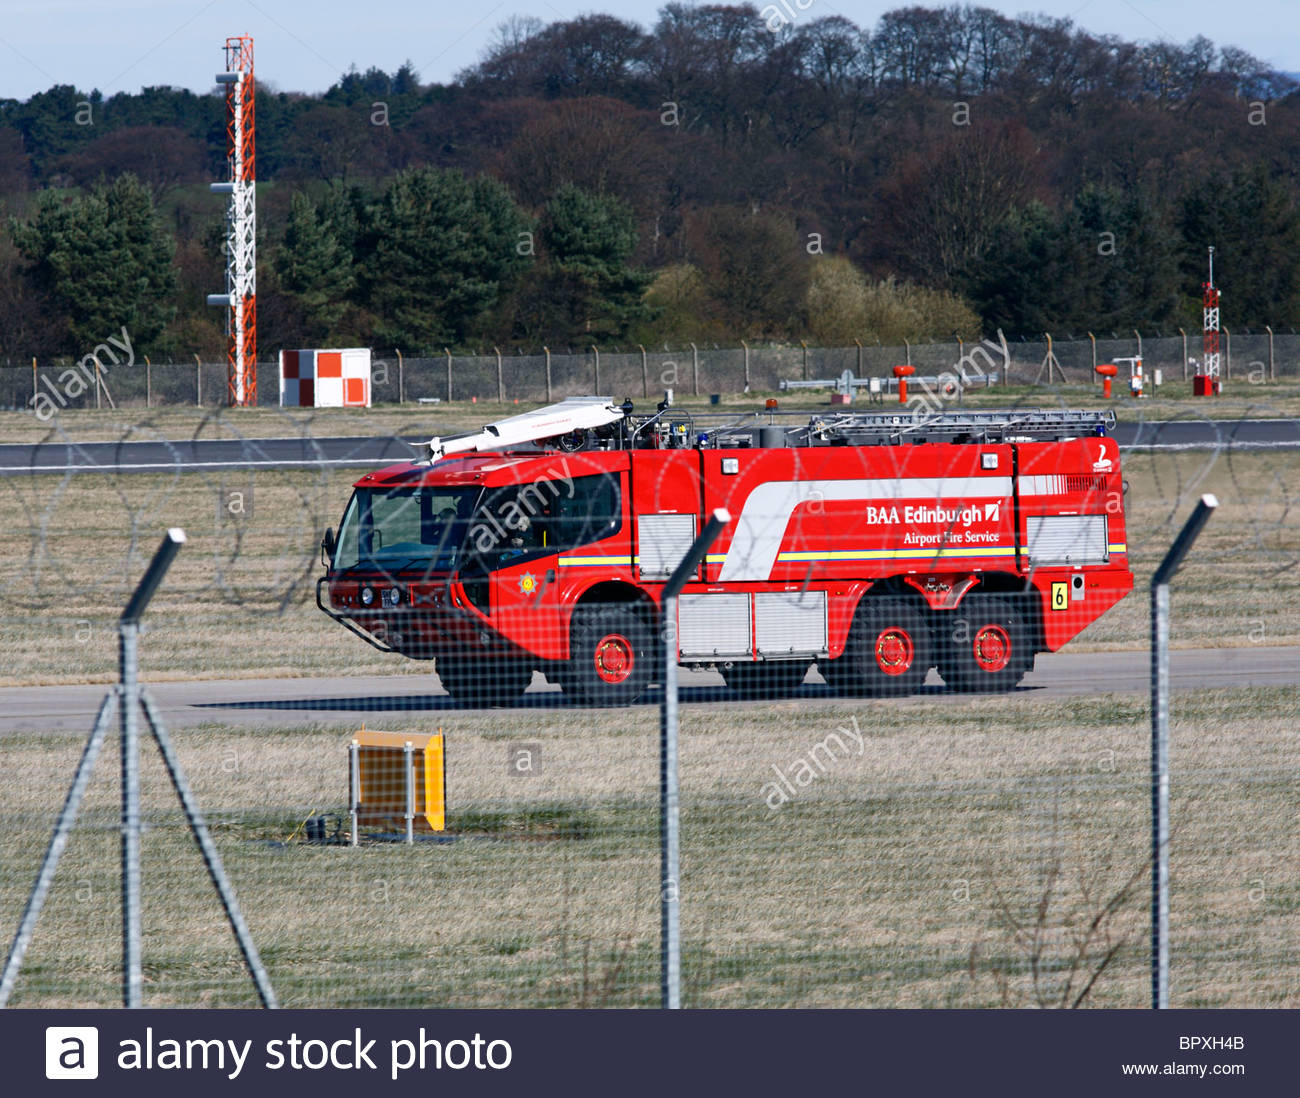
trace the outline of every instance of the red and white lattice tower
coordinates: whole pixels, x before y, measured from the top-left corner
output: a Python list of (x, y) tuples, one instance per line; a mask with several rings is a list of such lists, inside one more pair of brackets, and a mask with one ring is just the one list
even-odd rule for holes
[(226, 85), (228, 181), (210, 184), (212, 192), (229, 195), (226, 242), (226, 293), (208, 295), (207, 303), (227, 308), (228, 362), (228, 394), (230, 406), (253, 406), (257, 405), (255, 155), (253, 38), (245, 36), (227, 38), (225, 46), (226, 71), (215, 78), (218, 83)]
[(1214, 284), (1213, 261), (1214, 246), (1209, 246), (1209, 279), (1203, 285), (1203, 352), (1201, 368), (1198, 372), (1210, 379), (1207, 384), (1210, 392), (1218, 392), (1220, 385), (1221, 354), (1220, 349), (1220, 292)]

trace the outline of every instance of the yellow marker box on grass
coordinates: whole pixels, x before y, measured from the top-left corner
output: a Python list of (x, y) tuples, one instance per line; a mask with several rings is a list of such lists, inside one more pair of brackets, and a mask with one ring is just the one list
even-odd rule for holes
[(363, 730), (349, 737), (348, 745), (358, 744), (359, 794), (357, 808), (358, 825), (405, 831), (407, 810), (406, 745), (411, 744), (413, 830), (424, 832), (443, 832), (446, 826), (445, 743), (443, 733), (419, 734)]

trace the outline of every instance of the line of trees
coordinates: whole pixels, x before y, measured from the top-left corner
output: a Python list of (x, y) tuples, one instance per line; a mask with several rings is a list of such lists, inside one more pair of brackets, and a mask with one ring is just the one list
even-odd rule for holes
[[(448, 85), (422, 84), (414, 69), (351, 71), (321, 96), (282, 92), (263, 73), (258, 93), (259, 306), (264, 346), (346, 341), (412, 349), (761, 337), (831, 341), (966, 336), (997, 327), (1013, 332), (1195, 325), (1207, 244), (1214, 244), (1227, 321), (1238, 326), (1300, 322), (1300, 97), (1294, 81), (1240, 50), (1208, 42), (1138, 44), (1086, 33), (1063, 19), (1011, 18), (971, 5), (889, 11), (871, 28), (785, 5), (667, 3), (649, 29), (601, 13), (549, 24), (517, 17), (501, 25), (485, 55)], [(70, 353), (126, 322), (143, 348), (162, 354), (220, 350), (219, 316), (202, 298), (222, 286), (222, 207), (205, 186), (225, 173), (223, 98), (160, 87), (108, 97), (61, 85), (23, 101), (0, 101), (0, 201), (10, 216), (0, 237), (0, 356)]]

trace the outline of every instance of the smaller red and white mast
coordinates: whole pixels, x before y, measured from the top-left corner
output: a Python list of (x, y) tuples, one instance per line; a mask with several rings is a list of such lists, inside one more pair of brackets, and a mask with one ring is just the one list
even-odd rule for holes
[(1211, 392), (1218, 392), (1220, 384), (1221, 352), (1220, 347), (1220, 293), (1214, 282), (1213, 260), (1214, 246), (1209, 246), (1208, 251), (1209, 266), (1208, 279), (1203, 285), (1203, 353), (1200, 373), (1212, 379), (1209, 384)]

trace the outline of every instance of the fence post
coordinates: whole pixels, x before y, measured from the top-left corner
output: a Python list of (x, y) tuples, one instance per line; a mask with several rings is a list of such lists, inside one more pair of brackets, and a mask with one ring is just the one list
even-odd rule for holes
[(201, 361), (199, 355), (195, 353), (196, 369), (196, 407), (201, 407)]
[(148, 409), (151, 405), (151, 364), (149, 356), (145, 355), (146, 375), (146, 406)]
[(1182, 341), (1182, 369), (1184, 382), (1188, 379), (1188, 356), (1187, 335), (1184, 329), (1180, 327), (1178, 328)]
[(638, 344), (641, 356), (642, 373), (643, 381), (643, 398), (648, 398), (648, 374), (647, 353), (643, 345)]
[(855, 375), (859, 377), (863, 376), (863, 348), (860, 340), (855, 338), (854, 342), (856, 346), (856, 364)]
[(447, 361), (446, 366), (446, 400), (448, 404), (452, 401), (452, 356), (450, 350), (444, 346)]
[(1091, 355), (1092, 377), (1095, 383), (1100, 384), (1101, 380), (1100, 376), (1096, 372), (1097, 362), (1096, 339), (1094, 334), (1089, 330), (1087, 333), (1091, 346)]
[(808, 380), (808, 350), (806, 341), (802, 340), (800, 342), (802, 350), (802, 380)]
[(594, 344), (590, 346), (594, 356), (594, 379), (595, 389), (593, 395), (600, 395), (600, 360), (598, 347)]
[(404, 363), (401, 351), (396, 347), (394, 348), (398, 361), (399, 385), (399, 404), (404, 403)]
[(129, 1009), (139, 1009), (142, 989), (140, 883), (139, 731), (138, 726), (139, 689), (137, 669), (138, 623), (123, 620), (119, 625), (119, 657), (121, 681), (120, 723), (121, 727), (121, 874), (123, 985), (123, 1006)]
[(660, 737), (661, 921), (661, 1006), (665, 1009), (680, 1009), (680, 929), (679, 910), (680, 816), (678, 752), (678, 698), (677, 665), (679, 656), (677, 630), (677, 598), (684, 585), (689, 581), (710, 547), (730, 520), (729, 512), (720, 508), (713, 511), (707, 524), (668, 579), (662, 592), (663, 684)]
[(126, 1007), (139, 1007), (142, 985), (140, 957), (140, 913), (138, 721), (137, 705), (142, 707), (168, 775), (264, 1007), (275, 1008), (278, 1004), (206, 823), (189, 786), (152, 698), (139, 682), (137, 648), (141, 619), (185, 539), (183, 529), (169, 529), (118, 620), (121, 681), (105, 697), (64, 805), (8, 957), (0, 987), (0, 1008), (7, 1003), (82, 799), (114, 708), (120, 704), (121, 743), (120, 752), (122, 812), (121, 817), (123, 940), (123, 1000)]
[(911, 365), (910, 358), (910, 341), (905, 338), (903, 340), (905, 348), (905, 364)]
[(551, 353), (549, 347), (544, 346), (543, 348), (545, 355), (545, 367), (546, 399), (548, 403), (552, 401), (552, 382), (551, 359)]
[(696, 344), (690, 343), (692, 351), (693, 387), (693, 396), (699, 396), (699, 372), (698, 367), (699, 363), (698, 350)]
[(750, 355), (748, 343), (742, 339), (741, 342), (743, 350), (744, 364), (744, 392), (748, 393), (751, 387), (750, 382)]
[(504, 393), (503, 372), (502, 355), (498, 346), (493, 347), (496, 359), (498, 402), (504, 404), (505, 397)]
[(1269, 378), (1271, 382), (1276, 380), (1275, 372), (1274, 351), (1274, 334), (1271, 326), (1266, 325), (1265, 328), (1268, 335), (1268, 349)]
[(36, 406), (38, 394), (38, 374), (37, 359), (34, 355), (32, 359), (33, 395), (33, 409)]
[(1222, 326), (1225, 342), (1225, 378), (1231, 381), (1231, 334), (1227, 326)]
[(1207, 494), (1202, 496), (1196, 508), (1166, 554), (1151, 580), (1151, 691), (1152, 735), (1151, 758), (1152, 837), (1151, 976), (1152, 1009), (1168, 1008), (1168, 929), (1169, 755), (1168, 730), (1170, 581), (1218, 503), (1215, 496)]

